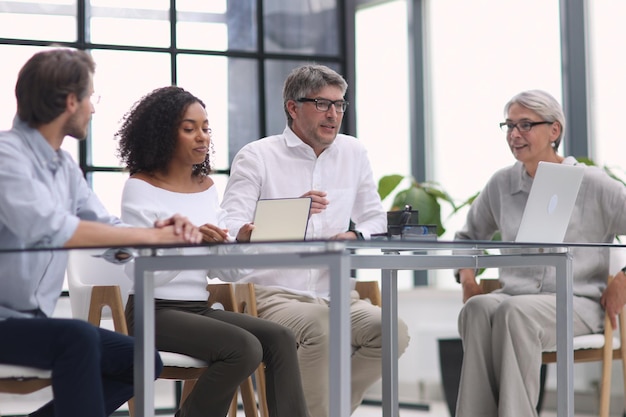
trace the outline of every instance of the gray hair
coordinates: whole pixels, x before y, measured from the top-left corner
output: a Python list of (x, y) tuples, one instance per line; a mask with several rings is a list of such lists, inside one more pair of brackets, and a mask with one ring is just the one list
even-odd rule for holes
[(339, 88), (344, 95), (348, 87), (346, 80), (339, 74), (330, 68), (322, 65), (304, 65), (293, 69), (285, 81), (283, 89), (284, 110), (287, 117), (288, 125), (291, 127), (293, 120), (290, 115), (287, 108), (287, 102), (290, 100), (296, 100), (317, 92), (327, 86), (334, 86)]
[(517, 104), (535, 112), (544, 120), (550, 122), (558, 122), (561, 127), (561, 131), (553, 145), (556, 152), (564, 135), (566, 126), (564, 113), (562, 107), (554, 97), (548, 93), (542, 90), (528, 90), (520, 93), (514, 96), (504, 107), (504, 115), (506, 117), (510, 108), (513, 104)]

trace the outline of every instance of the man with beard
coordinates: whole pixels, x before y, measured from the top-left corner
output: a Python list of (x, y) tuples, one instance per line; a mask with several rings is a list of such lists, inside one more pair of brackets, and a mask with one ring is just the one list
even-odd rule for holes
[[(53, 399), (31, 416), (102, 417), (110, 415), (133, 395), (133, 338), (92, 326), (84, 321), (51, 317), (62, 288), (68, 252), (52, 248), (154, 244), (200, 243), (202, 234), (185, 218), (178, 215), (156, 223), (154, 228), (115, 227), (123, 226), (120, 220), (110, 215), (87, 184), (80, 170), (69, 154), (61, 149), (64, 138), (68, 135), (80, 140), (85, 138), (94, 107), (91, 101), (95, 65), (90, 55), (83, 51), (68, 49), (50, 49), (36, 54), (27, 61), (20, 71), (16, 85), (17, 111), (11, 130), (0, 133), (0, 183), (3, 190), (0, 196), (0, 330), (0, 363), (52, 370)], [(155, 372), (159, 374), (163, 364), (157, 354)]]

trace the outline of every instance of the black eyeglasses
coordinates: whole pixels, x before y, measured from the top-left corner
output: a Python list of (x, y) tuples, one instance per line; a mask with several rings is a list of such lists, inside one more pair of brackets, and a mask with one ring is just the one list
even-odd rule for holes
[(544, 124), (551, 124), (555, 122), (547, 121), (540, 121), (536, 122), (528, 121), (521, 121), (517, 123), (507, 122), (503, 122), (499, 124), (500, 128), (504, 131), (508, 133), (512, 131), (516, 126), (520, 132), (527, 132), (531, 130), (535, 125)]
[(349, 103), (344, 100), (337, 100), (333, 101), (327, 99), (299, 98), (295, 101), (300, 102), (311, 102), (315, 103), (316, 109), (321, 112), (326, 112), (330, 110), (331, 105), (334, 106), (336, 113), (344, 113)]

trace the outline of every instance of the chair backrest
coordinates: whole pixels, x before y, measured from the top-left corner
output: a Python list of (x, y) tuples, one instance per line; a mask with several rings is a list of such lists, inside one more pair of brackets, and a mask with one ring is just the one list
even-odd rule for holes
[(103, 253), (106, 249), (94, 249), (90, 250), (71, 250), (68, 259), (67, 274), (71, 308), (73, 317), (85, 320), (87, 320), (89, 312), (92, 293), (92, 287), (97, 286), (117, 285), (120, 289), (123, 302), (125, 303), (132, 286), (132, 282), (126, 275), (124, 269), (124, 265), (114, 264), (102, 258), (95, 256)]
[(377, 281), (356, 281), (355, 285), (355, 289), (359, 294), (360, 299), (367, 300), (373, 305), (381, 307), (382, 305), (381, 294), (379, 285)]

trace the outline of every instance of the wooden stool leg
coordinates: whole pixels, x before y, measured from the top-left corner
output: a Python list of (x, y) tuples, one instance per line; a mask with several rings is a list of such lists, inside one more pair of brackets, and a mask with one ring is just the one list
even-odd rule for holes
[(181, 408), (187, 398), (192, 391), (195, 386), (196, 382), (195, 378), (194, 380), (184, 380), (183, 382), (183, 386), (181, 394), (180, 405), (179, 403), (178, 407)]
[(231, 402), (228, 415), (230, 417), (235, 417), (237, 416), (238, 406), (238, 393), (236, 392)]
[(264, 363), (262, 363), (255, 372), (256, 383), (257, 395), (259, 400), (258, 402), (259, 410), (261, 417), (269, 417), (269, 412), (267, 403), (266, 398), (266, 391), (265, 368)]
[(255, 399), (254, 389), (251, 377), (248, 377), (240, 386), (241, 393), (245, 416), (248, 417), (258, 417), (256, 398)]
[(132, 417), (135, 415), (134, 402), (134, 397), (130, 399), (129, 399), (127, 403), (129, 408), (129, 416)]

